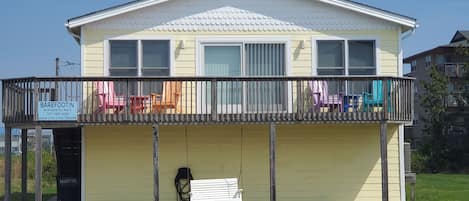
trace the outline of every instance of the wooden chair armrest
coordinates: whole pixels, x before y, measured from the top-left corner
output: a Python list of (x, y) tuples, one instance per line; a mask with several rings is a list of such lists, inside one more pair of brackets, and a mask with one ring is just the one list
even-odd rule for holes
[(156, 93), (150, 93), (150, 96), (153, 97), (160, 97), (163, 95)]

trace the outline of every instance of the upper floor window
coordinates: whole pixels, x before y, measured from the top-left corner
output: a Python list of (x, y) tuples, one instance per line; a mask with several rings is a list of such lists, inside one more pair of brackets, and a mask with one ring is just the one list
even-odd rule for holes
[(411, 72), (415, 72), (417, 67), (417, 61), (415, 60), (414, 59), (411, 63)]
[(429, 55), (425, 57), (425, 66), (428, 70), (429, 66), (430, 68), (432, 64), (432, 57), (433, 56)]
[(376, 75), (376, 45), (374, 40), (321, 40), (317, 42), (317, 47), (318, 53), (317, 57), (318, 61), (317, 66), (317, 75)]
[(170, 76), (170, 47), (169, 40), (109, 40), (110, 50), (109, 75), (112, 76)]

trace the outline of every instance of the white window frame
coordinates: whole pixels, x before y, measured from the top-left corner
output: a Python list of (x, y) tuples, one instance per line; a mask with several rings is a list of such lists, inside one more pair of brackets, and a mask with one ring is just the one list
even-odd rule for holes
[(317, 69), (318, 71), (318, 52), (317, 41), (344, 41), (344, 70), (345, 72), (343, 76), (349, 76), (349, 46), (348, 41), (375, 41), (375, 60), (376, 70), (375, 75), (377, 76), (382, 74), (380, 64), (381, 64), (380, 53), (381, 55), (380, 48), (380, 38), (377, 36), (324, 36), (318, 37), (316, 36), (312, 36), (311, 44), (312, 50), (312, 76), (318, 76)]
[[(242, 48), (241, 50), (243, 54), (244, 52), (243, 48), (246, 43), (259, 43), (263, 44), (274, 43), (285, 43), (285, 64), (286, 76), (290, 76), (291, 72), (291, 41), (290, 37), (275, 37), (264, 35), (266, 36), (240, 36), (230, 37), (213, 35), (213, 36), (196, 37), (196, 76), (204, 76), (204, 53), (203, 49), (206, 44), (216, 45), (218, 44), (222, 46), (228, 44), (240, 44)], [(206, 111), (202, 98), (203, 97), (199, 95), (197, 98), (197, 112), (202, 113)], [(292, 112), (293, 108), (293, 103), (291, 102), (291, 98), (287, 98), (287, 112)], [(292, 87), (291, 83), (288, 83), (287, 88), (287, 97), (291, 97), (292, 93), (291, 89)], [(203, 94), (202, 88), (199, 85), (197, 88), (197, 94), (202, 94)], [(241, 64), (244, 65), (244, 60), (245, 56), (241, 53)], [(241, 72), (244, 76), (244, 66), (241, 66)], [(230, 111), (224, 111), (216, 110), (222, 113)], [(248, 111), (240, 111), (244, 113)]]
[(103, 71), (104, 76), (110, 76), (110, 57), (111, 59), (110, 50), (110, 41), (114, 41), (123, 40), (137, 41), (137, 77), (142, 77), (143, 63), (143, 50), (142, 41), (151, 40), (164, 40), (169, 41), (169, 75), (170, 77), (174, 75), (174, 65), (175, 61), (174, 52), (175, 43), (174, 39), (170, 36), (114, 36), (105, 37), (104, 44), (104, 63), (103, 61), (104, 69), (104, 73)]

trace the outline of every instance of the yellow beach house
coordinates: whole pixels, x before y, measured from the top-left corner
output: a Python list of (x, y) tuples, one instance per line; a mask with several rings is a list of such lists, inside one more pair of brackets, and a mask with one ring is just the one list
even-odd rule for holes
[[(346, 0), (139, 0), (94, 12), (67, 20), (66, 28), (81, 48), (81, 77), (36, 77), (3, 79), (3, 121), (6, 126), (6, 153), (11, 152), (11, 128), (36, 129), (36, 143), (40, 143), (42, 129), (53, 129), (58, 163), (58, 199), (64, 201), (188, 201), (211, 200), (278, 201), (405, 201), (403, 150), (403, 126), (412, 122), (414, 80), (403, 77), (401, 41), (418, 27), (415, 19), (374, 7)], [(7, 153), (5, 168), (5, 201), (11, 201), (11, 157)], [(41, 148), (36, 150), (36, 201), (41, 201)]]

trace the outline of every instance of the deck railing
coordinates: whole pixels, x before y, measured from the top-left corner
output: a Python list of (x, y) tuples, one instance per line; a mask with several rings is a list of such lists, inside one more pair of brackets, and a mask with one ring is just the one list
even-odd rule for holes
[[(215, 123), (310, 122), (373, 122), (385, 120), (397, 122), (411, 122), (413, 113), (413, 79), (392, 77), (344, 77), (169, 77), (143, 77), (139, 78), (121, 77), (90, 77), (28, 78), (3, 80), (3, 122), (13, 124), (24, 124), (39, 123), (48, 124), (73, 123), (81, 125), (92, 124), (119, 124), (123, 123), (150, 124), (156, 123), (167, 124), (208, 124)], [(73, 109), (72, 119), (62, 119), (45, 115), (43, 109), (48, 104), (62, 104)]]
[(469, 98), (469, 92), (452, 92), (448, 94), (445, 99), (445, 103), (446, 107), (468, 107), (469, 105), (469, 104), (466, 100), (468, 96)]

